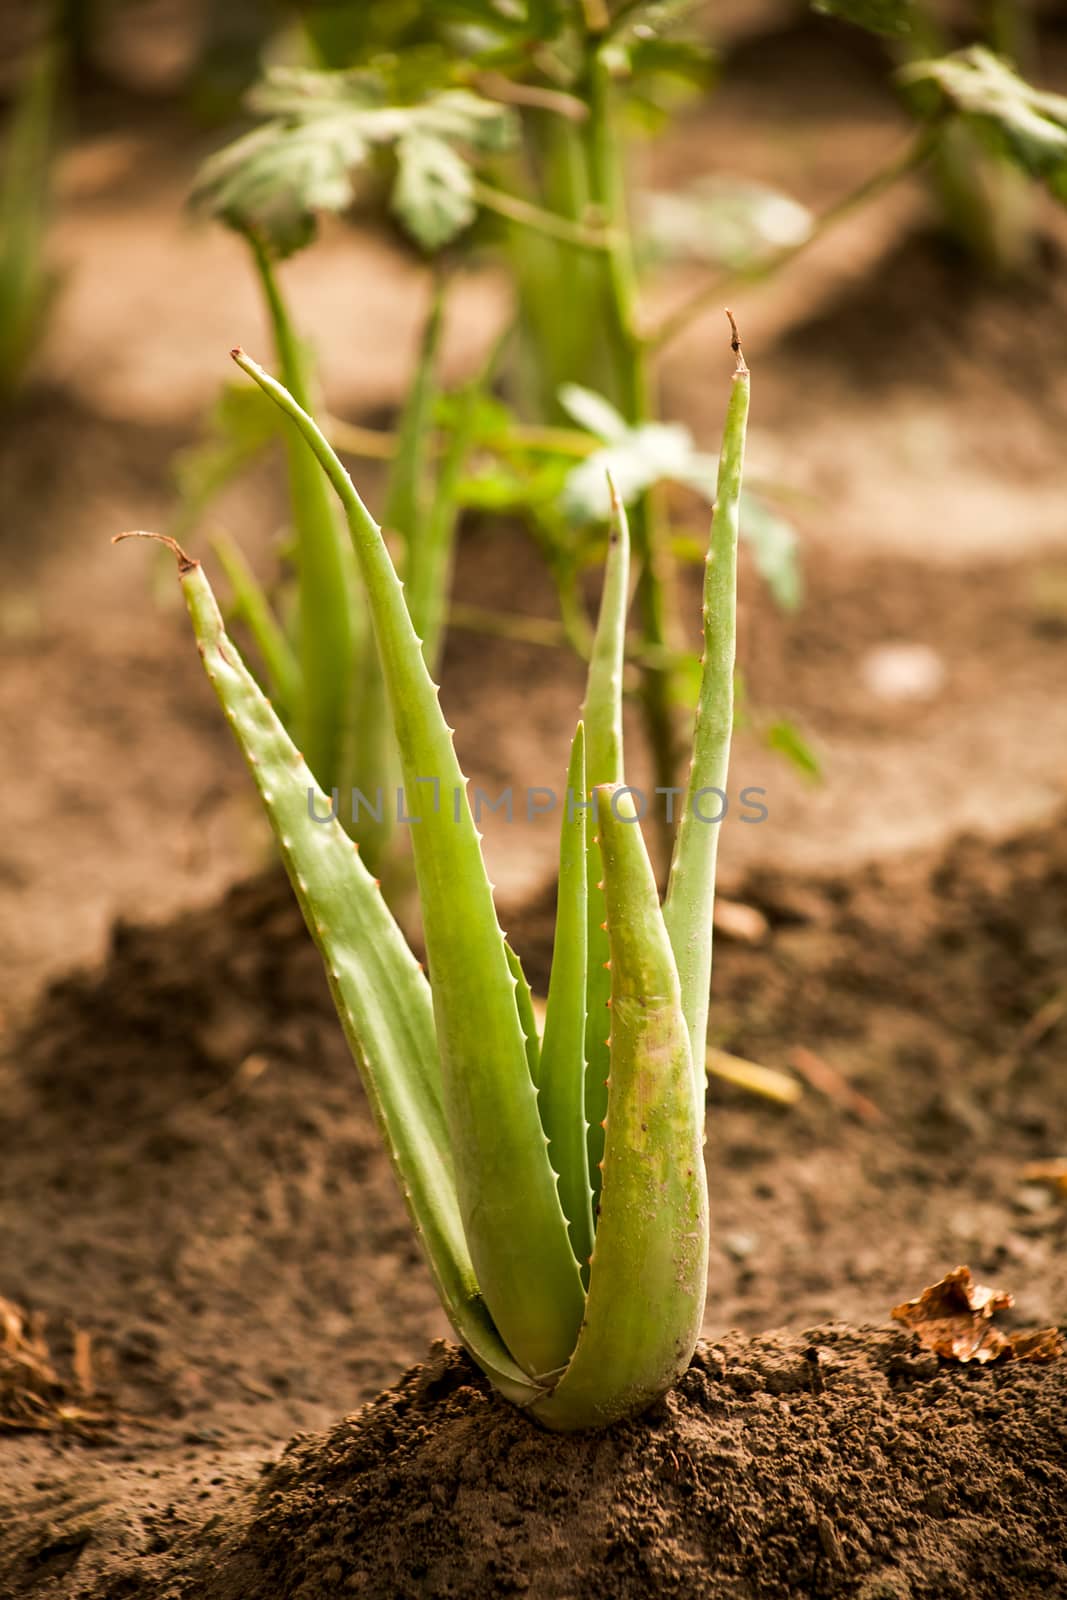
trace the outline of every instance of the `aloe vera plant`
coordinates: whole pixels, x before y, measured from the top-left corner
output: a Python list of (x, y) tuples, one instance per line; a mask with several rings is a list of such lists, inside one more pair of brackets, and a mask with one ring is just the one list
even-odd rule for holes
[(620, 701), (630, 538), (618, 498), (584, 714), (573, 741), (561, 831), (557, 927), (543, 1038), (539, 1039), (522, 966), (500, 929), (462, 772), (403, 590), (378, 527), (317, 424), (282, 385), (239, 350), (236, 363), (281, 407), (317, 457), (344, 510), (374, 627), (410, 816), (429, 973), (423, 974), (369, 871), (229, 638), (203, 568), (170, 539), (205, 668), (255, 778), (308, 926), (322, 955), (335, 1001), (439, 1293), (457, 1335), (500, 1391), (545, 1426), (563, 1431), (601, 1426), (645, 1408), (687, 1368), (701, 1324), (706, 1291), (708, 1212), (704, 1163), (704, 1061), (717, 829), (702, 823), (701, 796), (724, 779), (732, 725), (737, 524), (750, 381), (735, 332), (736, 371), (728, 409), (704, 593), (705, 657), (692, 760), (666, 904), (662, 906), (633, 796), (622, 780)]

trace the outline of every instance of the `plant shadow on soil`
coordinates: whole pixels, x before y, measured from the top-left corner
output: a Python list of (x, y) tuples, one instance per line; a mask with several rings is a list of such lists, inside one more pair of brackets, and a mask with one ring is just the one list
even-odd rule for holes
[[(943, 1369), (900, 1331), (827, 1321), (884, 1322), (889, 1307), (963, 1259), (1016, 1292), (1019, 1321), (1044, 1321), (1063, 1299), (1067, 1212), (1052, 1196), (1020, 1182), (1023, 1162), (1050, 1155), (1063, 1108), (1062, 1025), (1035, 1036), (1031, 1021), (1061, 990), (1067, 955), (1067, 818), (995, 847), (965, 838), (943, 855), (830, 879), (751, 874), (744, 894), (770, 921), (769, 948), (719, 947), (714, 1032), (722, 1044), (774, 1064), (810, 1040), (882, 1109), (884, 1122), (861, 1124), (809, 1093), (788, 1113), (713, 1086), (708, 1150), (715, 1226), (707, 1333), (743, 1329), (703, 1349), (676, 1393), (646, 1420), (561, 1444), (491, 1397), (467, 1360), (442, 1347), (359, 1417), (299, 1439), (255, 1482), (262, 1450), (374, 1394), (445, 1329), (330, 1003), (318, 960), (280, 873), (239, 885), (221, 905), (159, 928), (118, 927), (105, 971), (54, 984), (17, 1040), (1, 1112), (6, 1204), (25, 1198), (5, 1288), (51, 1320), (91, 1331), (99, 1384), (141, 1425), (92, 1451), (54, 1439), (46, 1461), (27, 1448), (0, 1495), (21, 1504), (22, 1520), (0, 1551), (10, 1593), (232, 1597), (510, 1593), (910, 1597), (1055, 1594), (1065, 1570), (1064, 1368)], [(509, 918), (535, 983), (544, 980), (553, 919), (551, 897)], [(786, 1323), (806, 1334), (745, 1337)]]

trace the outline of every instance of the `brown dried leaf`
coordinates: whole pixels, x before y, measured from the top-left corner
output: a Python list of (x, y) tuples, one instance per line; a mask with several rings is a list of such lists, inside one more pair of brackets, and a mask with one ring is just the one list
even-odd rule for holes
[(1022, 1177), (1028, 1182), (1052, 1184), (1067, 1194), (1067, 1157), (1049, 1160), (1028, 1162), (1022, 1169)]
[(1016, 1332), (1010, 1335), (1014, 1359), (1038, 1363), (1050, 1362), (1063, 1356), (1067, 1347), (1057, 1328), (1043, 1328)]
[(75, 1327), (71, 1376), (62, 1375), (53, 1360), (45, 1337), (42, 1318), (31, 1316), (14, 1303), (0, 1297), (0, 1431), (73, 1432), (87, 1437), (115, 1424), (119, 1416), (101, 1401), (96, 1409), (89, 1409), (79, 1402), (93, 1390), (93, 1378), (90, 1335)]
[(786, 1074), (710, 1046), (707, 1052), (707, 1072), (717, 1078), (784, 1105), (794, 1105), (804, 1091), (801, 1083)]
[(959, 1266), (934, 1285), (925, 1288), (919, 1297), (894, 1307), (891, 1315), (913, 1331), (925, 1347), (945, 1359), (964, 1363), (976, 1361), (982, 1364), (1004, 1359), (1050, 1361), (1063, 1353), (1063, 1342), (1055, 1329), (1006, 1332), (992, 1325), (996, 1312), (1013, 1306), (1013, 1295), (975, 1282), (968, 1266)]
[(881, 1124), (885, 1119), (881, 1108), (858, 1090), (834, 1067), (805, 1046), (797, 1045), (790, 1051), (790, 1064), (811, 1086), (845, 1111), (870, 1124)]

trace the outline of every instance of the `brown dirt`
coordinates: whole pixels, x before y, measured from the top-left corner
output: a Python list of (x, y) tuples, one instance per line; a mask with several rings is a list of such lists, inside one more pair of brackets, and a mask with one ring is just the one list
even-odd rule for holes
[(445, 1346), (355, 1418), (290, 1445), (274, 1467), (204, 1534), (116, 1585), (113, 1596), (201, 1597), (205, 1600), (325, 1600), (336, 1595), (480, 1597), (517, 1594), (562, 1600), (586, 1593), (641, 1600), (651, 1595), (738, 1600), (832, 1600), (947, 1600), (1054, 1595), (1067, 1583), (1067, 1452), (1060, 1422), (1067, 1395), (1067, 1368), (944, 1371), (900, 1333), (829, 1325), (793, 1338), (769, 1336), (703, 1345), (675, 1392), (640, 1421), (584, 1438), (549, 1439), (493, 1393), (467, 1358)]
[[(705, 1354), (656, 1416), (593, 1441), (545, 1442), (445, 1353), (374, 1401), (445, 1329), (288, 889), (275, 874), (247, 878), (264, 856), (264, 833), (178, 612), (153, 593), (147, 552), (110, 552), (107, 536), (130, 523), (167, 526), (169, 458), (193, 436), (236, 342), (266, 348), (249, 274), (234, 240), (181, 219), (195, 137), (173, 107), (98, 105), (62, 167), (56, 245), (69, 276), (34, 389), (1, 432), (0, 713), (9, 781), (0, 792), (0, 900), (8, 1035), (0, 1062), (1, 1293), (27, 1306), (47, 1335), (65, 1397), (111, 1426), (4, 1437), (0, 1451), (0, 1595), (83, 1599), (505, 1593), (933, 1600), (1063, 1593), (1063, 1455), (1052, 1434), (1066, 1369), (951, 1372), (884, 1326), (888, 1308), (959, 1262), (1016, 1293), (1018, 1325), (1062, 1322), (1067, 1301), (1067, 1206), (1022, 1169), (1063, 1152), (1067, 857), (1062, 425), (1067, 403), (1062, 252), (1015, 292), (982, 287), (920, 227), (930, 213), (916, 181), (833, 232), (779, 282), (734, 298), (758, 384), (750, 459), (755, 474), (786, 486), (805, 547), (807, 605), (784, 619), (745, 575), (742, 655), (754, 705), (797, 720), (824, 760), (827, 783), (813, 790), (743, 734), (734, 776), (769, 788), (769, 825), (725, 828), (724, 875), (771, 923), (767, 945), (717, 947), (715, 1042), (785, 1069), (797, 1044), (816, 1051), (881, 1109), (882, 1122), (855, 1121), (811, 1090), (788, 1112), (712, 1083), (708, 1124), (714, 1231)], [(854, 51), (809, 27), (740, 48), (719, 93), (647, 162), (651, 181), (671, 184), (709, 166), (764, 178), (821, 208), (899, 147), (903, 115)], [(330, 404), (352, 417), (388, 415), (403, 388), (427, 276), (380, 238), (337, 227), (289, 277), (301, 322), (321, 342)], [(577, 663), (532, 646), (452, 635), (444, 691), (474, 781), (521, 785), (558, 779), (581, 690)], [(543, 985), (551, 931), (551, 824), (489, 830), (490, 867), (505, 893), (507, 926)], [(521, 534), (487, 525), (465, 529), (456, 590), (467, 601), (554, 615), (552, 589)], [(663, 361), (665, 407), (709, 443), (720, 425), (722, 336), (716, 308)], [(938, 651), (945, 682), (928, 703), (894, 706), (873, 698), (862, 673), (869, 646), (903, 639)], [(483, 270), (463, 278), (450, 320), (446, 366), (459, 376), (501, 318), (501, 283)], [(226, 498), (218, 513), (256, 561), (268, 562), (285, 494), (270, 468)], [(651, 288), (660, 311), (694, 284), (681, 267)], [(1062, 49), (1043, 77), (1063, 82)]]
[[(57, 1329), (90, 1333), (99, 1385), (131, 1422), (89, 1462), (70, 1446), (10, 1442), (8, 1489), (22, 1514), (0, 1563), (15, 1594), (325, 1594), (348, 1522), (331, 1512), (309, 1532), (306, 1562), (290, 1541), (297, 1523), (263, 1521), (264, 1491), (244, 1488), (263, 1450), (371, 1396), (445, 1329), (331, 1009), (320, 967), (283, 881), (273, 873), (167, 928), (118, 928), (107, 970), (55, 985), (16, 1043), (2, 1080), (3, 1201), (15, 1244), (5, 1263), (5, 1289)], [(707, 1331), (885, 1320), (889, 1307), (960, 1261), (1016, 1292), (1019, 1323), (1055, 1321), (1066, 1300), (1067, 1209), (1021, 1176), (1024, 1162), (1057, 1154), (1064, 1107), (1062, 1011), (1036, 1032), (1032, 1020), (1064, 991), (1067, 834), (1063, 819), (994, 850), (966, 839), (947, 855), (843, 879), (751, 877), (746, 890), (773, 925), (769, 948), (720, 947), (714, 1033), (727, 1046), (783, 1066), (794, 1043), (810, 1044), (881, 1108), (884, 1123), (854, 1122), (810, 1090), (789, 1113), (714, 1085), (708, 1146), (715, 1226)], [(1048, 1525), (1032, 1492), (1047, 1451), (1042, 1407), (1062, 1395), (1062, 1379), (1011, 1373), (975, 1379), (904, 1360), (902, 1393), (891, 1393), (904, 1336), (836, 1329), (803, 1337), (843, 1351), (840, 1395), (744, 1398), (693, 1375), (663, 1430), (630, 1429), (563, 1456), (499, 1408), (478, 1457), (468, 1439), (478, 1386), (439, 1408), (440, 1436), (418, 1410), (386, 1427), (390, 1398), (353, 1434), (347, 1423), (323, 1447), (306, 1440), (282, 1471), (284, 1517), (304, 1518), (311, 1480), (381, 1449), (387, 1456), (349, 1489), (345, 1517), (369, 1516), (367, 1540), (342, 1568), (409, 1558), (406, 1517), (429, 1474), (449, 1484), (450, 1461), (468, 1455), (474, 1485), (502, 1450), (531, 1476), (525, 1492), (501, 1483), (489, 1517), (515, 1521), (516, 1551), (530, 1538), (533, 1593), (574, 1592), (537, 1576), (542, 1536), (526, 1519), (526, 1500), (541, 1493), (543, 1530), (577, 1460), (596, 1467), (597, 1495), (581, 1515), (601, 1519), (600, 1554), (618, 1542), (619, 1594), (637, 1593), (638, 1574), (665, 1593), (963, 1594), (981, 1543), (990, 1575), (971, 1592), (1029, 1595), (1054, 1546), (1033, 1546), (1030, 1519)], [(447, 1546), (465, 1511), (440, 1526), (440, 1579), (373, 1566), (365, 1593), (475, 1593), (494, 1573), (471, 1558), (466, 1587), (449, 1575)], [(730, 1343), (728, 1370), (761, 1395), (760, 1363), (800, 1374), (802, 1343)], [(196, 1528), (233, 1503), (202, 1539), (233, 1538), (237, 1565), (198, 1589)], [(507, 918), (536, 980), (544, 975), (549, 905)], [(841, 1441), (844, 1415), (871, 1411), (899, 1453)], [(639, 1510), (682, 1434), (694, 1466), (669, 1477), (659, 1512)], [(277, 1584), (276, 1551), (288, 1549), (308, 1587), (256, 1588), (247, 1559)], [(402, 1518), (389, 1555), (369, 1509), (385, 1483)], [(553, 1533), (569, 1564), (580, 1559), (587, 1522)], [(814, 1591), (813, 1504), (831, 1527)], [(495, 1542), (499, 1588), (503, 1593), (522, 1560)], [(732, 1462), (723, 1439), (745, 1416), (761, 1418), (755, 1437), (749, 1423)], [(911, 1459), (918, 1416), (930, 1419), (929, 1457)], [(858, 1586), (901, 1562), (898, 1591)], [(694, 1573), (711, 1557), (722, 1586), (698, 1590)], [(176, 1546), (170, 1577), (148, 1559)], [(858, 1475), (829, 1491), (834, 1464)], [(1004, 1535), (992, 1545), (982, 1529), (999, 1518)], [(953, 1451), (971, 1461), (961, 1486)], [(624, 1511), (604, 1520), (613, 1489)], [(722, 1509), (709, 1526), (704, 1494)]]

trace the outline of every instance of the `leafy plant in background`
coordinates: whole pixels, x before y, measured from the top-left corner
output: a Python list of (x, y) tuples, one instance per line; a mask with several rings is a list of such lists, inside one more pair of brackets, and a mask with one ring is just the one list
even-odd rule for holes
[[(926, 66), (951, 51), (951, 37), (930, 5), (916, 4), (905, 52), (907, 63), (897, 74), (906, 98), (916, 114), (934, 130), (930, 154), (931, 181), (947, 231), (989, 275), (1006, 279), (1031, 266), (1037, 242), (1034, 187), (1028, 162), (996, 140), (965, 116), (951, 115), (952, 103), (939, 94)], [(994, 63), (993, 49), (1018, 62), (1030, 55), (1029, 29), (1020, 5), (1008, 1), (984, 8), (975, 30), (985, 43), (975, 47), (977, 59)]]
[(322, 954), (341, 1019), (377, 1115), (443, 1304), (459, 1337), (501, 1392), (546, 1426), (564, 1431), (603, 1425), (643, 1409), (686, 1369), (700, 1329), (706, 1291), (708, 1216), (703, 1154), (704, 1073), (717, 829), (701, 821), (701, 795), (724, 785), (732, 726), (738, 509), (750, 381), (735, 334), (737, 369), (727, 415), (704, 593), (705, 658), (688, 787), (662, 907), (632, 794), (623, 784), (621, 696), (629, 557), (627, 521), (618, 501), (583, 715), (573, 742), (562, 814), (556, 940), (542, 1038), (520, 962), (499, 929), (464, 776), (385, 540), (321, 430), (287, 390), (239, 351), (235, 359), (299, 430), (344, 506), (373, 621), (408, 803), (429, 970), (428, 980), (308, 768), (229, 640), (203, 569), (172, 542), (204, 664), (255, 777), (305, 917)]
[(1067, 204), (1067, 97), (1035, 88), (1014, 72), (1008, 62), (982, 46), (974, 46), (941, 58), (919, 61), (907, 69), (905, 76), (908, 83), (929, 85), (939, 93), (943, 107), (952, 109), (972, 132), (984, 140), (987, 148), (1033, 179), (1041, 180), (1060, 203)]
[(48, 44), (41, 46), (31, 60), (11, 113), (0, 176), (0, 403), (8, 403), (18, 390), (44, 329), (59, 279), (46, 258), (58, 68), (55, 48)]
[[(285, 722), (299, 739), (311, 769), (325, 790), (351, 789), (356, 756), (370, 793), (368, 805), (346, 820), (373, 864), (380, 863), (391, 832), (388, 795), (395, 762), (384, 709), (384, 693), (362, 587), (331, 493), (298, 430), (256, 392), (229, 388), (215, 409), (207, 442), (178, 463), (186, 524), (198, 519), (213, 494), (280, 432), (286, 446), (297, 601), (291, 627), (285, 627), (232, 540), (215, 541), (233, 593), (232, 613), (246, 624), (259, 650), (265, 677)], [(455, 490), (466, 452), (473, 405), (489, 373), (479, 375), (458, 395), (447, 444), (435, 455), (430, 438), (438, 395), (435, 372), (443, 314), (443, 283), (435, 295), (391, 457), (385, 501), (385, 523), (401, 542), (407, 599), (430, 668), (435, 671), (442, 642), (458, 505)], [(262, 139), (250, 134), (251, 153), (224, 152), (205, 166), (192, 199), (240, 233), (248, 245), (272, 327), (278, 363), (288, 389), (306, 410), (312, 405), (312, 352), (296, 333), (276, 269), (276, 262), (306, 244), (315, 231), (286, 205), (286, 193), (258, 168)], [(285, 151), (286, 159), (309, 164), (303, 179), (321, 199), (334, 195), (362, 138), (379, 143), (387, 135), (368, 107), (369, 132), (345, 128), (336, 169), (320, 161), (324, 146)], [(416, 143), (444, 139), (443, 129), (467, 124), (453, 106), (453, 122), (437, 107), (410, 136)]]
[[(358, 198), (384, 197), (390, 212), (421, 251), (456, 253), (465, 234), (477, 245), (495, 232), (517, 291), (515, 350), (520, 389), (535, 427), (557, 429), (565, 413), (564, 379), (600, 394), (645, 447), (671, 433), (658, 422), (649, 360), (654, 344), (638, 302), (637, 245), (629, 218), (623, 112), (662, 120), (679, 85), (706, 82), (710, 52), (697, 38), (674, 36), (686, 6), (553, 3), (503, 8), (484, 0), (391, 8), (309, 7), (301, 17), (317, 66), (272, 69), (250, 97), (250, 108), (266, 119), (206, 164), (197, 192), (216, 213), (241, 216), (244, 225), (283, 252), (311, 241), (320, 212), (345, 210)], [(678, 761), (674, 662), (682, 649), (674, 596), (676, 552), (655, 486), (672, 473), (649, 470), (629, 501), (638, 570), (636, 600), (642, 635), (636, 657), (645, 722), (659, 783), (672, 784)], [(550, 479), (561, 485), (569, 465), (541, 449), (529, 500), (517, 493), (524, 474), (511, 472), (508, 506), (529, 516), (559, 586), (568, 638), (578, 644), (585, 630), (575, 600), (578, 575), (594, 548), (562, 530), (543, 493)], [(750, 501), (743, 527), (757, 540), (760, 566), (766, 572), (775, 549), (776, 594), (796, 597), (795, 543), (781, 519)], [(507, 470), (525, 449), (527, 422), (495, 430)]]
[(975, 6), (969, 32), (978, 41), (954, 52), (953, 39), (959, 37), (961, 18), (952, 29), (930, 0), (816, 0), (816, 8), (895, 40), (894, 54), (906, 58), (897, 75), (911, 109), (929, 131), (923, 148), (945, 227), (980, 265), (997, 277), (1008, 278), (1031, 265), (1038, 240), (1034, 180), (1044, 180), (1061, 201), (1064, 197), (1063, 97), (1036, 89), (1018, 74), (1034, 57), (1033, 18), (1021, 0), (997, 0), (994, 4)]

